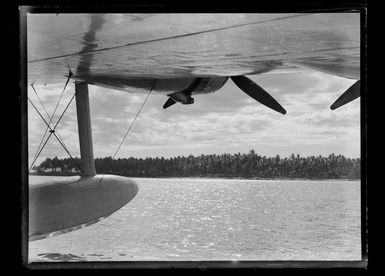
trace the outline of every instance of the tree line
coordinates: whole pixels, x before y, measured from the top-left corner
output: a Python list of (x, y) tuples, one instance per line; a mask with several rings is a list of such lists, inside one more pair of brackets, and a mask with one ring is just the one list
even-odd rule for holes
[[(334, 179), (346, 178), (351, 179), (360, 179), (361, 173), (360, 158), (347, 158), (341, 155), (317, 156), (302, 157), (298, 154), (283, 158), (278, 155), (274, 157), (259, 156), (252, 150), (247, 154), (224, 154), (218, 155), (214, 154), (195, 156), (191, 155), (174, 157), (166, 159), (162, 157), (136, 158), (133, 157), (113, 159), (109, 157), (95, 159), (95, 166), (98, 174), (111, 174), (134, 177), (230, 177), (253, 178), (301, 178)], [(34, 167), (35, 172), (43, 174), (45, 173), (54, 174), (78, 173), (80, 164), (79, 158), (72, 159), (68, 158), (60, 159), (56, 157), (52, 159), (48, 158), (39, 165)]]

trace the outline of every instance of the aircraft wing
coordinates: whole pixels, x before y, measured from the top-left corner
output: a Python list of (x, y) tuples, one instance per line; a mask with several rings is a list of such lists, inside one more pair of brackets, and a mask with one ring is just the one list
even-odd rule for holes
[(70, 69), (75, 80), (91, 83), (93, 78), (102, 78), (104, 82), (119, 89), (120, 82), (126, 79), (160, 79), (220, 76), (232, 76), (258, 74), (277, 69), (284, 69), (303, 66), (349, 78), (359, 78), (360, 43), (360, 13), (253, 14), (41, 14), (27, 13), (27, 41), (28, 83), (63, 83)]

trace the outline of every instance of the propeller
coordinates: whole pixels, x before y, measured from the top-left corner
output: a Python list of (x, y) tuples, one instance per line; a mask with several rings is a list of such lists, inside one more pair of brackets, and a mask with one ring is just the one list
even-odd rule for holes
[(354, 100), (360, 96), (360, 82), (359, 80), (356, 82), (343, 93), (330, 107), (331, 110), (334, 110)]
[[(236, 85), (244, 92), (251, 97), (262, 104), (282, 114), (286, 114), (286, 110), (269, 94), (262, 88), (248, 78), (244, 76), (233, 76), (231, 78)], [(164, 110), (177, 102), (181, 102), (184, 104), (190, 104), (194, 102), (190, 95), (193, 90), (197, 87), (201, 80), (201, 78), (197, 78), (197, 80), (189, 87), (185, 90), (168, 95), (170, 97), (163, 106)]]
[(251, 97), (262, 104), (282, 114), (286, 114), (286, 110), (269, 94), (262, 88), (259, 86), (254, 82), (248, 78), (244, 76), (233, 76), (231, 78), (236, 85), (244, 92)]
[(175, 104), (177, 102), (171, 98), (168, 98), (168, 99), (164, 105), (163, 104), (163, 109), (165, 109)]

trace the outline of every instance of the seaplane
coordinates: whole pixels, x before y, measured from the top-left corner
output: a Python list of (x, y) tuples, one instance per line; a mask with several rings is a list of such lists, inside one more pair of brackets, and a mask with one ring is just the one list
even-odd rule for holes
[[(28, 190), (29, 206), (28, 232), (30, 242), (75, 230), (99, 221), (109, 216), (132, 200), (140, 190), (138, 184), (126, 177), (97, 174), (94, 162), (88, 86), (93, 85), (130, 93), (160, 93), (165, 95), (164, 113), (175, 104), (187, 105), (204, 101), (204, 96), (197, 101), (193, 97), (219, 91), (227, 81), (232, 80), (238, 88), (259, 103), (283, 115), (287, 112), (265, 89), (246, 76), (258, 75), (272, 72), (307, 68), (357, 81), (331, 104), (330, 108), (334, 110), (360, 97), (360, 12), (326, 13), (270, 14), (265, 13), (235, 14), (216, 13), (212, 14), (104, 14), (36, 13), (26, 7), (25, 16), (27, 53), (26, 62), (28, 85), (68, 83), (74, 83), (80, 151), (81, 173), (77, 176), (61, 177), (47, 176), (36, 180), (30, 174)], [(57, 138), (58, 122), (52, 122), (52, 116), (41, 116), (45, 122), (49, 136)], [(29, 108), (37, 108), (37, 104), (29, 99)]]

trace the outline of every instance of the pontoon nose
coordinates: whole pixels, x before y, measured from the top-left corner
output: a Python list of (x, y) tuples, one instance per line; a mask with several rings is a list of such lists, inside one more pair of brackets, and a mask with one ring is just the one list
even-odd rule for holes
[(34, 240), (75, 230), (84, 226), (92, 224), (110, 215), (122, 207), (135, 197), (139, 189), (137, 184), (133, 181), (125, 177), (110, 175), (97, 175), (93, 177), (45, 177), (44, 183), (36, 185), (31, 185), (29, 191), (29, 234), (30, 240)]

